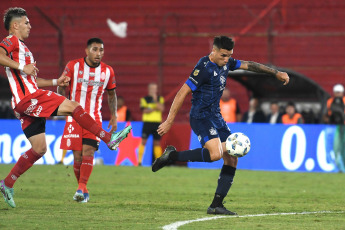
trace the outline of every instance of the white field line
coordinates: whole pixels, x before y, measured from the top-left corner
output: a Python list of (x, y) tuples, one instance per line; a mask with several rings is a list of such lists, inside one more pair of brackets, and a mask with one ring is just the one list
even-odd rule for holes
[(207, 217), (193, 220), (179, 221), (162, 227), (163, 230), (176, 230), (181, 226), (195, 222), (207, 221), (216, 219), (225, 218), (235, 218), (254, 217), (274, 216), (285, 215), (300, 215), (319, 214), (327, 214), (344, 213), (344, 211), (316, 211), (312, 212), (302, 212), (296, 213), (298, 212), (286, 213), (281, 213), (261, 214), (244, 215), (240, 216), (219, 216)]

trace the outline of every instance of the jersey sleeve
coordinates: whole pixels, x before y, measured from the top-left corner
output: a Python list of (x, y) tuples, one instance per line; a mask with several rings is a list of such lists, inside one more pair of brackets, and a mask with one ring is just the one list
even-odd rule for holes
[(66, 76), (72, 79), (73, 75), (73, 64), (70, 60), (70, 63), (69, 61), (65, 67), (64, 72), (64, 73)]
[(229, 68), (230, 70), (234, 70), (238, 69), (241, 65), (241, 61), (239, 60), (233, 59), (235, 58), (230, 58), (228, 62), (229, 64)]
[(159, 98), (159, 102), (160, 104), (164, 104), (164, 99), (161, 95)]
[(189, 77), (185, 83), (190, 87), (193, 92), (203, 84), (207, 79), (207, 70), (204, 65), (202, 65), (198, 64), (193, 70)]
[(143, 109), (148, 108), (148, 104), (146, 100), (144, 99), (146, 98), (141, 98), (140, 101), (140, 108)]
[(112, 67), (109, 66), (110, 74), (110, 76), (106, 89), (111, 90), (111, 89), (115, 89), (116, 87), (116, 81), (114, 72)]
[(8, 37), (4, 38), (0, 44), (0, 47), (4, 49), (7, 53), (8, 56), (17, 46), (18, 48), (18, 39), (14, 36), (6, 36)]

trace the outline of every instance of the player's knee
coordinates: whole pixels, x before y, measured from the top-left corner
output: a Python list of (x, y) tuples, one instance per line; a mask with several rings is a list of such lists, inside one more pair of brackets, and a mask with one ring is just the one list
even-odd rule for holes
[(47, 146), (39, 146), (41, 147), (37, 147), (34, 149), (33, 150), (40, 155), (44, 155), (47, 151)]
[(210, 153), (210, 157), (211, 161), (217, 161), (221, 159), (223, 155), (222, 151), (216, 150), (218, 151), (209, 151)]

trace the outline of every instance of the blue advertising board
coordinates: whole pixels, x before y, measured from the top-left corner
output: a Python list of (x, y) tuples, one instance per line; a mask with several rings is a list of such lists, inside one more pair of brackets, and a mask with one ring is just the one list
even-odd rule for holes
[[(249, 124), (238, 123), (234, 124), (228, 124), (232, 131), (245, 133), (250, 138), (251, 144), (251, 149), (247, 155), (239, 159), (238, 164), (239, 169), (261, 170), (284, 171), (313, 172), (338, 172), (334, 159), (333, 145), (336, 126), (326, 125), (289, 125), (277, 124), (273, 125), (269, 124)], [(192, 168), (222, 168), (223, 160), (210, 163), (189, 162), (188, 166)], [(201, 147), (196, 135), (192, 133), (190, 148), (192, 149)]]
[[(341, 157), (338, 150), (334, 152), (335, 139), (337, 132), (337, 126), (331, 125), (286, 125), (278, 124), (274, 125), (266, 124), (253, 124), (236, 123), (228, 125), (233, 132), (243, 132), (251, 139), (251, 150), (245, 157), (239, 158), (238, 168), (252, 170), (292, 171), (301, 172), (338, 172), (340, 166), (335, 161)], [(99, 149), (95, 154), (95, 162), (99, 160), (106, 165), (121, 165), (134, 166), (138, 165), (138, 148), (141, 142), (141, 138), (142, 122), (130, 122), (133, 128), (131, 133), (120, 145), (117, 151), (110, 151), (105, 144), (101, 142)], [(6, 164), (15, 163), (22, 154), (32, 147), (22, 131), (18, 120), (0, 120), (0, 163)], [(60, 143), (63, 130), (65, 124), (64, 120), (48, 120), (46, 126), (46, 133), (47, 153), (35, 164), (55, 164), (60, 161), (62, 153), (60, 147)], [(188, 162), (188, 167), (193, 168), (222, 168), (223, 160), (211, 163)], [(146, 146), (142, 164), (149, 167), (152, 163), (152, 137), (150, 137)], [(185, 141), (189, 142), (190, 149), (200, 148), (200, 144), (195, 134), (192, 131), (190, 139)], [(63, 163), (68, 164), (73, 164), (73, 154), (69, 150)], [(123, 128), (130, 123), (121, 122), (117, 124), (119, 130)], [(103, 122), (103, 128), (107, 129), (108, 122)], [(341, 141), (337, 146), (343, 146)]]

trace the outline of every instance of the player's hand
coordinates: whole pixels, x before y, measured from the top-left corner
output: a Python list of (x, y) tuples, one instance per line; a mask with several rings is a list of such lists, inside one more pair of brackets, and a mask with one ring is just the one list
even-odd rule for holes
[(287, 73), (285, 72), (279, 72), (276, 74), (276, 78), (281, 81), (285, 83), (282, 85), (287, 85), (289, 82), (289, 77)]
[(57, 80), (58, 87), (59, 86), (64, 87), (69, 86), (70, 78), (63, 73)]
[(157, 131), (160, 136), (162, 136), (167, 133), (170, 129), (172, 125), (172, 123), (167, 121), (166, 121), (161, 124), (159, 126), (157, 130)]
[(107, 128), (109, 128), (107, 129), (111, 128), (110, 133), (111, 133), (117, 130), (117, 118), (114, 116), (112, 116), (110, 120)]
[(36, 66), (36, 62), (29, 64), (24, 66), (23, 71), (25, 74), (37, 77), (37, 72), (38, 74), (39, 70)]

